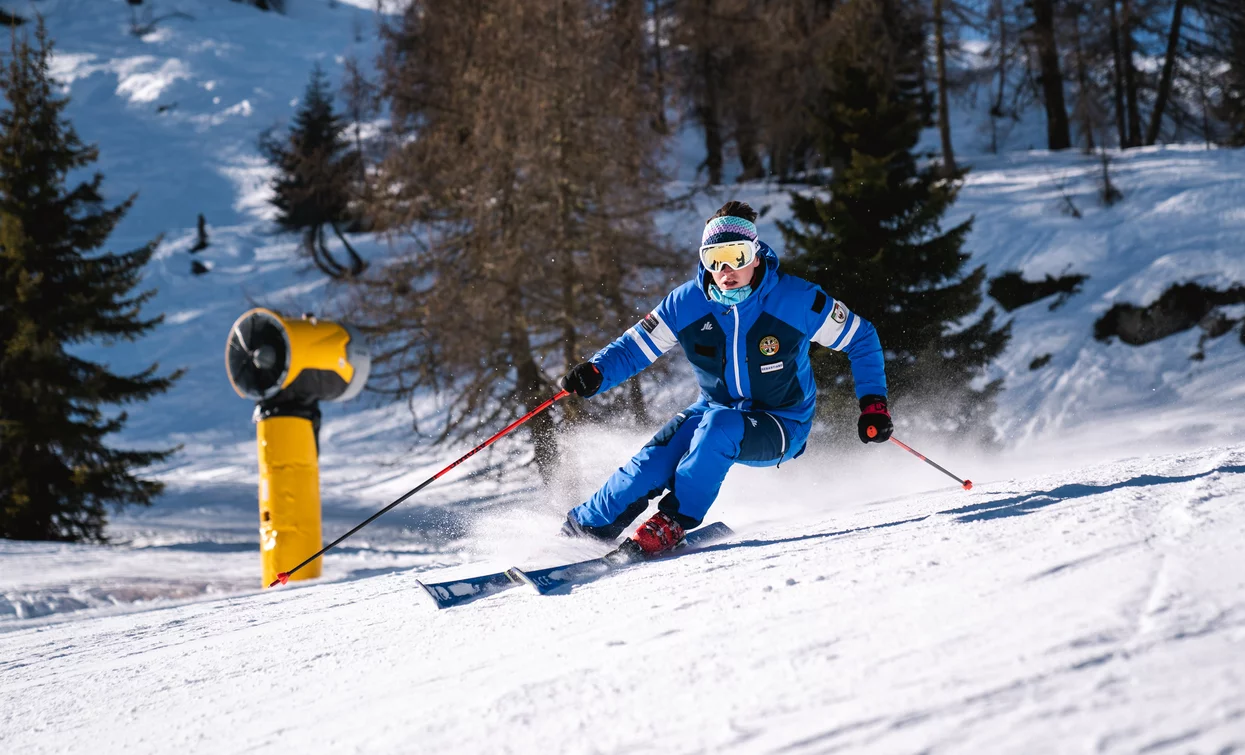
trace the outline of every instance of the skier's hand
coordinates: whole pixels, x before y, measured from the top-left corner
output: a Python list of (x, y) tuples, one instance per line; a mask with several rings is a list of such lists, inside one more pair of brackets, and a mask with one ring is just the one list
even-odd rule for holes
[(563, 377), (558, 382), (559, 387), (584, 399), (597, 393), (603, 381), (603, 375), (595, 365), (589, 362), (585, 362), (575, 366)]
[(861, 414), (858, 423), (858, 429), (860, 440), (864, 443), (874, 442), (879, 443), (886, 442), (891, 437), (893, 430), (893, 424), (887, 408), (886, 398), (878, 395), (867, 395), (860, 399)]

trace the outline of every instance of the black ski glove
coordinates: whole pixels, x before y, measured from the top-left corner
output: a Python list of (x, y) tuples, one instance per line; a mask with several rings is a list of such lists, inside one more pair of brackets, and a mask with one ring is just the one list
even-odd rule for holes
[(861, 414), (858, 423), (858, 429), (860, 440), (864, 443), (874, 442), (878, 443), (887, 442), (893, 433), (893, 424), (887, 408), (887, 402), (885, 397), (877, 395), (867, 395), (860, 399)]
[(558, 382), (559, 387), (583, 398), (591, 397), (598, 392), (603, 381), (603, 375), (595, 365), (589, 362), (585, 362), (575, 366)]

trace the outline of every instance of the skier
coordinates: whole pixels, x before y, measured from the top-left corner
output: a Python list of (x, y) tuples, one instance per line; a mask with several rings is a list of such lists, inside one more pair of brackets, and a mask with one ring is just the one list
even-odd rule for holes
[(861, 412), (857, 428), (862, 442), (886, 442), (894, 429), (887, 407), (883, 352), (875, 328), (809, 281), (780, 272), (777, 254), (757, 237), (756, 212), (746, 203), (731, 200), (708, 220), (703, 231), (696, 277), (673, 291), (635, 326), (587, 361), (572, 368), (560, 381), (560, 387), (584, 398), (617, 386), (647, 367), (678, 342), (695, 370), (701, 391), (698, 401), (675, 416), (625, 466), (616, 471), (588, 501), (569, 511), (562, 534), (612, 541), (660, 494), (667, 491), (654, 514), (623, 545), (650, 555), (674, 548), (687, 531), (700, 525), (732, 464), (767, 467), (803, 454), (814, 414), (815, 388), (808, 352), (810, 341), (848, 354)]

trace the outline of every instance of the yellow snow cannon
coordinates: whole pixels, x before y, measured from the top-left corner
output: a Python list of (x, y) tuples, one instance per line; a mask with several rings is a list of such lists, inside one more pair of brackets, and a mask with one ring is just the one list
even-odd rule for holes
[[(245, 312), (231, 327), (226, 346), (226, 364), (229, 381), (239, 396), (256, 401), (253, 420), (257, 425), (259, 477), (260, 543), (264, 585), (270, 584), (283, 569), (318, 551), (322, 544), (318, 459), (319, 401), (346, 401), (361, 393), (370, 372), (370, 356), (364, 340), (352, 326), (321, 320), (307, 314), (295, 320), (263, 307)], [(311, 579), (321, 575), (319, 558), (297, 573), (296, 579)]]

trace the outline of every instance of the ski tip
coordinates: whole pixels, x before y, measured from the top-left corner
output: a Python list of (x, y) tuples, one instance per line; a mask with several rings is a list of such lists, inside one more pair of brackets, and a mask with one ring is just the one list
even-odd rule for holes
[(427, 584), (419, 580), (416, 580), (416, 585), (421, 588), (434, 604), (437, 609), (445, 609), (448, 605), (436, 591)]
[(965, 480), (963, 483), (963, 490), (972, 490), (973, 484), (971, 480)]

